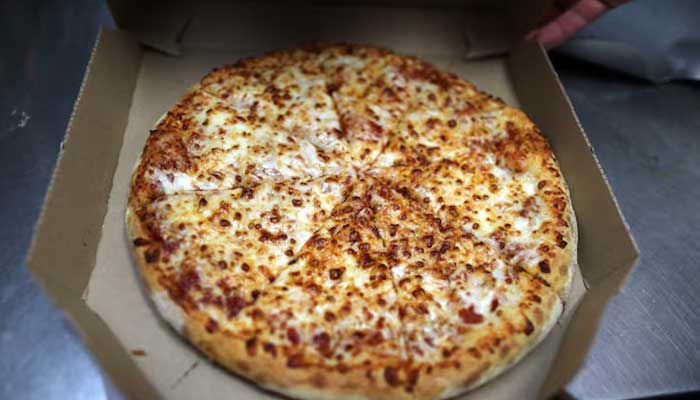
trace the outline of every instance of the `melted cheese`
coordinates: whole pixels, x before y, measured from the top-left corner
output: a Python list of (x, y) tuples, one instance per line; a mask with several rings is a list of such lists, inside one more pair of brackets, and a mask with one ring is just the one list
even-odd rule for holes
[(180, 192), (191, 191), (195, 189), (195, 187), (192, 183), (192, 179), (189, 175), (181, 173), (172, 173), (168, 174), (158, 171), (155, 175), (155, 177), (162, 187), (166, 194), (172, 194)]
[[(170, 284), (186, 293), (224, 330), (256, 333), (257, 341), (283, 348), (278, 354), (289, 354), (305, 345), (305, 354), (321, 365), (336, 366), (340, 361), (360, 364), (364, 360), (406, 360), (441, 365), (452, 348), (479, 344), (480, 334), (505, 323), (512, 330), (531, 311), (525, 292), (538, 285), (513, 266), (533, 272), (544, 257), (538, 249), (545, 228), (563, 224), (540, 190), (544, 171), (513, 167), (518, 158), (507, 159), (503, 144), (524, 133), (515, 128), (533, 130), (521, 114), (481, 94), (472, 87), (418, 61), (365, 49), (330, 48), (319, 53), (287, 52), (214, 71), (202, 80), (201, 87), (160, 121), (143, 159), (145, 181), (166, 195), (144, 206), (159, 234), (158, 262)], [(162, 291), (152, 297), (160, 313), (178, 330), (184, 329), (183, 311)], [(528, 146), (515, 146), (514, 152), (529, 152)]]

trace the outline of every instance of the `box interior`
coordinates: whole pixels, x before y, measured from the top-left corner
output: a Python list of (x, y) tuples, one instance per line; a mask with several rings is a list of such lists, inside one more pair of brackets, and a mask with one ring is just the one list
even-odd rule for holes
[[(228, 6), (219, 3), (203, 6), (175, 30), (158, 30), (156, 50), (138, 44), (149, 40), (121, 31), (103, 30), (97, 43), (69, 127), (27, 263), (52, 298), (66, 310), (115, 384), (131, 398), (154, 398), (158, 396), (178, 398), (231, 396), (257, 398), (268, 396), (205, 360), (160, 321), (148, 303), (126, 244), (124, 217), (129, 176), (151, 126), (186, 90), (213, 67), (274, 48), (287, 47), (310, 41), (350, 41), (387, 46), (404, 53), (417, 55), (445, 69), (454, 72), (527, 112), (550, 140), (571, 190), (580, 232), (579, 263), (583, 278), (578, 277), (566, 315), (545, 342), (514, 368), (493, 382), (470, 394), (469, 398), (523, 394), (551, 393), (567, 383), (584, 358), (607, 300), (614, 295), (639, 255), (577, 119), (542, 49), (532, 44), (517, 45), (509, 55), (474, 61), (464, 60), (473, 37), (464, 35), (464, 20), (450, 9), (351, 7), (346, 9), (321, 7), (313, 16), (326, 21), (332, 15), (338, 22), (288, 35), (297, 25), (290, 26), (249, 5)], [(170, 51), (161, 46), (172, 36)], [(543, 366), (555, 363), (549, 375)], [(315, 19), (306, 20), (303, 25), (314, 26)], [(572, 319), (568, 335), (564, 327)], [(143, 349), (145, 356), (134, 355)], [(583, 298), (577, 312), (572, 312)], [(556, 351), (563, 339), (561, 352)]]

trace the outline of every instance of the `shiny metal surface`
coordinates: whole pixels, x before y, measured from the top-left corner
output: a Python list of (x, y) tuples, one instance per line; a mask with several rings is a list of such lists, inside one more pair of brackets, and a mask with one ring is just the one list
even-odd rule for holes
[[(621, 294), (611, 304), (585, 367), (567, 389), (575, 397), (585, 399), (621, 399), (700, 390), (700, 219), (700, 86), (696, 83), (673, 83), (656, 86), (605, 71), (555, 54), (552, 59), (594, 146), (641, 249), (643, 259)], [(99, 370), (72, 327), (42, 293), (25, 268), (24, 258), (91, 48), (100, 24), (113, 24), (105, 5), (98, 1), (55, 2), (35, 0), (0, 2), (0, 30), (2, 41), (0, 65), (0, 222), (0, 399), (103, 399), (116, 391), (103, 383)]]
[(611, 302), (586, 365), (569, 387), (570, 392), (581, 398), (612, 398), (638, 397), (700, 389), (700, 255), (700, 151), (700, 83), (672, 83), (656, 86), (628, 78), (571, 60), (554, 56), (554, 63), (602, 165), (640, 248), (642, 259), (621, 293)]
[(93, 43), (100, 25), (111, 18), (104, 5), (98, 2), (0, 1), (0, 168), (0, 303), (0, 399), (72, 399), (99, 400), (105, 397), (99, 369), (86, 351), (79, 337), (62, 315), (48, 300), (25, 267), (24, 259), (52, 172), (62, 139)]

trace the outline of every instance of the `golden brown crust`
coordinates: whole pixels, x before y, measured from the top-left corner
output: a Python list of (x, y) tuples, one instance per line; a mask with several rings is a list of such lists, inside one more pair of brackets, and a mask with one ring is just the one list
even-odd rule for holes
[[(471, 84), (419, 60), (361, 46), (314, 46), (302, 50), (282, 51), (212, 71), (157, 124), (134, 171), (126, 218), (128, 234), (140, 272), (162, 317), (214, 361), (265, 388), (299, 398), (448, 398), (476, 387), (510, 367), (541, 341), (558, 319), (571, 286), (577, 241), (576, 222), (566, 185), (545, 138), (524, 114), (481, 92)], [(252, 127), (247, 129), (230, 128), (234, 123)]]
[(543, 311), (542, 322), (534, 325), (535, 329), (530, 335), (514, 334), (507, 334), (507, 328), (502, 329), (504, 334), (494, 336), (501, 339), (493, 348), (493, 353), (481, 353), (481, 358), (476, 361), (473, 354), (468, 351), (460, 350), (451, 357), (451, 361), (467, 367), (459, 369), (449, 368), (432, 374), (418, 385), (416, 391), (417, 398), (450, 398), (474, 389), (482, 385), (510, 368), (526, 355), (543, 340), (557, 321), (562, 311), (562, 306), (558, 298), (554, 296), (548, 298), (549, 303), (541, 306)]
[[(158, 270), (152, 268), (148, 260), (149, 247), (140, 245), (137, 238), (152, 238), (151, 234), (140, 221), (137, 211), (132, 204), (128, 204), (126, 214), (126, 221), (128, 237), (130, 240), (130, 246), (140, 273), (145, 282), (145, 286), (151, 295), (161, 292), (165, 292), (165, 288), (159, 283), (159, 275)], [(182, 333), (182, 323), (178, 321), (169, 320), (167, 321), (178, 333)]]
[[(357, 367), (341, 372), (336, 368), (327, 368), (315, 365), (298, 368), (289, 368), (287, 359), (279, 355), (275, 356), (263, 350), (262, 346), (256, 350), (254, 358), (250, 357), (250, 351), (246, 339), (229, 335), (222, 330), (213, 334), (206, 331), (206, 318), (199, 315), (193, 315), (188, 317), (184, 335), (196, 346), (211, 358), (236, 373), (249, 379), (265, 388), (297, 398), (324, 399), (360, 399), (364, 398), (381, 399), (397, 399), (412, 398), (411, 394), (406, 392), (402, 386), (390, 386), (383, 377), (385, 367)], [(370, 373), (373, 379), (367, 378)]]

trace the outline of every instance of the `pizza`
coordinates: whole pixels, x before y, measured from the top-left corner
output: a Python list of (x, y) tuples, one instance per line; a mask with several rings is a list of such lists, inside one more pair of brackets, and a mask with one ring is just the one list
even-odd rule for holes
[(416, 58), (381, 49), (349, 45), (329, 45), (276, 52), (213, 70), (179, 100), (151, 131), (132, 176), (126, 219), (135, 258), (156, 310), (170, 325), (215, 362), (263, 387), (296, 398), (446, 399), (477, 387), (513, 365), (546, 336), (561, 315), (572, 280), (577, 244), (576, 223), (566, 183), (545, 137), (524, 113), (481, 91), (472, 84)]

